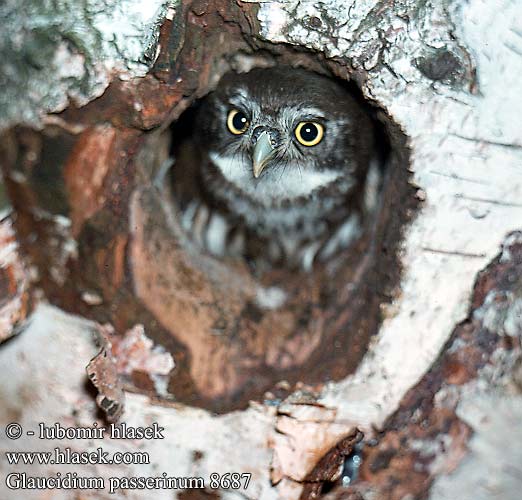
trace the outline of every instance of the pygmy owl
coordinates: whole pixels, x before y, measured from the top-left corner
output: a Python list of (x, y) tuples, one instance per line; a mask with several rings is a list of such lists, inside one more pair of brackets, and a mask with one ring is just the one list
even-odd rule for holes
[[(309, 271), (316, 262), (326, 260), (347, 247), (361, 234), (364, 219), (373, 204), (376, 182), (368, 180), (374, 147), (373, 124), (363, 106), (344, 85), (325, 76), (292, 67), (257, 68), (242, 74), (228, 73), (221, 80), (215, 90), (202, 100), (195, 119), (194, 141), (197, 154), (192, 190), (183, 196), (180, 205), (182, 226), (206, 251), (218, 256), (241, 255), (254, 264), (296, 266)], [(175, 164), (178, 179), (186, 171), (182, 159)]]

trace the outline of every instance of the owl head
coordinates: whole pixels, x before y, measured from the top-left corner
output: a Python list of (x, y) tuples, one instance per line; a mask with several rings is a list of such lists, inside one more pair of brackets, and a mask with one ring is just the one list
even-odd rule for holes
[(301, 69), (282, 67), (257, 68), (243, 74), (229, 73), (222, 78), (216, 90), (204, 100), (199, 110), (197, 121), (197, 134), (200, 148), (208, 153), (210, 160), (234, 186), (263, 204), (268, 205), (309, 195), (333, 184), (350, 186), (361, 180), (365, 173), (370, 154), (371, 124), (366, 112), (345, 86), (327, 77)]

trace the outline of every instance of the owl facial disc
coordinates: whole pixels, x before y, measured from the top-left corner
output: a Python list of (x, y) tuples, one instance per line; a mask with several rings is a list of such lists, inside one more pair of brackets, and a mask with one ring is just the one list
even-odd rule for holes
[[(243, 255), (258, 274), (273, 265), (288, 264), (291, 268), (296, 264), (309, 271), (317, 258), (325, 261), (342, 249), (346, 248), (361, 235), (366, 223), (367, 176), (374, 153), (374, 133), (372, 120), (362, 103), (345, 84), (316, 73), (299, 68), (276, 66), (254, 68), (246, 73), (228, 73), (222, 77), (217, 86), (195, 109), (192, 149), (185, 151), (180, 148), (174, 169), (173, 186), (180, 192), (183, 228), (193, 236), (193, 240), (214, 254), (232, 256)], [(380, 171), (370, 193), (380, 189)], [(181, 192), (185, 182), (187, 193)]]
[(276, 150), (272, 144), (269, 133), (267, 131), (263, 131), (259, 136), (255, 145), (252, 157), (253, 163), (253, 173), (255, 178), (258, 178), (269, 161), (275, 154)]

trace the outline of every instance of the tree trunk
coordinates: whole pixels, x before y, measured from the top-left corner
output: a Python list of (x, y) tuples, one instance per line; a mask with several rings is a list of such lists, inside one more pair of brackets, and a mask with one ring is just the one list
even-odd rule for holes
[[(522, 416), (522, 141), (520, 133), (522, 52), (521, 8), (515, 0), (494, 4), (479, 0), (446, 2), (232, 2), (221, 0), (172, 2), (125, 0), (46, 3), (9, 0), (0, 10), (6, 29), (2, 35), (1, 162), (11, 210), (0, 222), (0, 342), (14, 336), (0, 347), (0, 426), (19, 421), (25, 432), (19, 440), (0, 436), (2, 451), (48, 451), (69, 446), (75, 450), (138, 451), (149, 454), (149, 465), (49, 465), (13, 466), (0, 460), (3, 477), (14, 471), (48, 477), (73, 472), (104, 481), (103, 491), (81, 493), (82, 498), (319, 498), (518, 498), (521, 485), (518, 422)], [(348, 82), (365, 100), (383, 142), (383, 182), (377, 214), (358, 243), (332, 263), (305, 274), (279, 269), (258, 276), (243, 262), (220, 261), (186, 245), (172, 207), (172, 162), (192, 104), (212, 90), (226, 71), (275, 64), (299, 66)], [(39, 422), (77, 428), (123, 421), (131, 428), (157, 425), (164, 428), (162, 439), (37, 440)], [(195, 488), (126, 489), (122, 477), (159, 477), (204, 477), (205, 491)], [(0, 498), (40, 498), (35, 491), (14, 490), (2, 482)], [(228, 484), (226, 473), (251, 474), (249, 484)], [(50, 490), (51, 498), (77, 498), (75, 491)], [(119, 477), (119, 490), (109, 494)]]

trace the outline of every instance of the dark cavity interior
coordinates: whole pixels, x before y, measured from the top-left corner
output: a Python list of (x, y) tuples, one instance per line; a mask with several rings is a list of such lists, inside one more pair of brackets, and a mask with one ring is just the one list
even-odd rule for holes
[[(6, 172), (21, 248), (40, 272), (39, 285), (53, 303), (102, 323), (111, 322), (119, 334), (142, 323), (148, 336), (171, 352), (176, 366), (169, 375), (168, 387), (159, 394), (153, 380), (138, 371), (127, 381), (132, 389), (166, 400), (174, 400), (220, 412), (243, 408), (253, 399), (275, 404), (303, 386), (317, 392), (326, 381), (340, 380), (356, 370), (382, 320), (383, 305), (393, 300), (401, 273), (398, 251), (403, 231), (417, 209), (415, 189), (410, 182), (408, 139), (378, 103), (365, 101), (356, 82), (364, 81), (364, 72), (353, 74), (349, 56), (335, 60), (299, 47), (262, 42), (254, 32), (256, 27), (245, 18), (245, 10), (255, 14), (255, 4), (228, 3), (226, 9), (212, 2), (208, 6), (187, 4), (176, 10), (176, 20), (166, 21), (161, 31), (161, 50), (148, 77), (123, 85), (115, 81), (103, 96), (84, 107), (69, 109), (61, 115), (65, 122), (86, 124), (85, 131), (78, 135), (56, 126), (46, 126), (43, 131), (13, 131), (3, 145), (8, 148)], [(217, 88), (220, 78), (230, 70), (241, 72), (268, 66), (291, 66), (320, 74), (342, 85), (363, 110), (375, 140), (372, 153), (378, 179), (373, 210), (364, 218), (360, 235), (345, 247), (308, 267), (271, 256), (267, 234), (249, 234), (244, 248), (215, 255), (198, 241), (198, 231), (182, 229), (179, 214), (191, 201), (204, 201), (217, 211), (223, 209), (199, 185), (197, 156), (203, 151), (193, 146), (196, 115), (204, 97)], [(55, 249), (69, 244), (68, 232), (40, 215), (51, 212), (72, 218), (72, 230), (78, 245), (78, 257), (69, 257), (64, 271), (64, 253)], [(93, 170), (106, 176), (96, 192), (86, 192), (82, 183)], [(230, 233), (241, 233), (243, 221), (229, 212)], [(95, 291), (103, 300), (96, 304), (82, 301), (82, 291)], [(140, 110), (130, 105), (139, 95), (145, 105)], [(197, 227), (208, 226), (208, 213), (200, 216)], [(178, 21), (187, 28), (179, 37)]]
[[(372, 140), (371, 159), (366, 178), (350, 196), (361, 199), (369, 194), (374, 199), (361, 220), (361, 231), (348, 245), (339, 248), (325, 259), (315, 258), (309, 266), (270, 254), (270, 238), (247, 227), (242, 219), (222, 206), (207, 190), (199, 170), (204, 149), (193, 140), (204, 101), (210, 94), (194, 101), (162, 135), (170, 161), (164, 162), (164, 197), (178, 223), (174, 236), (191, 262), (206, 275), (214, 288), (214, 300), (209, 311), (219, 311), (219, 341), (227, 345), (232, 359), (223, 363), (233, 364), (241, 381), (226, 397), (211, 401), (189, 397), (189, 402), (217, 409), (242, 407), (253, 396), (276, 402), (285, 396), (276, 383), (282, 380), (288, 382), (288, 393), (295, 389), (295, 383), (319, 384), (329, 380), (339, 380), (355, 370), (366, 350), (369, 340), (377, 331), (381, 322), (382, 305), (392, 299), (401, 271), (397, 255), (403, 226), (413, 215), (416, 205), (413, 186), (409, 183), (407, 139), (390, 117), (376, 104), (365, 99), (356, 83), (340, 79), (310, 56), (311, 65), (299, 64), (335, 81), (358, 105), (369, 125)], [(227, 231), (230, 247), (221, 255), (214, 254), (205, 244), (205, 230), (216, 212), (225, 216), (230, 226)], [(205, 206), (203, 213), (193, 212), (195, 224), (183, 227), (182, 220), (191, 203)], [(238, 233), (244, 236), (245, 245), (238, 251), (232, 242)], [(181, 399), (185, 399), (173, 376), (170, 391)], [(269, 294), (260, 301), (259, 287)], [(226, 287), (233, 283), (233, 297)], [(243, 369), (246, 359), (252, 368)], [(301, 54), (301, 62), (307, 59)]]

